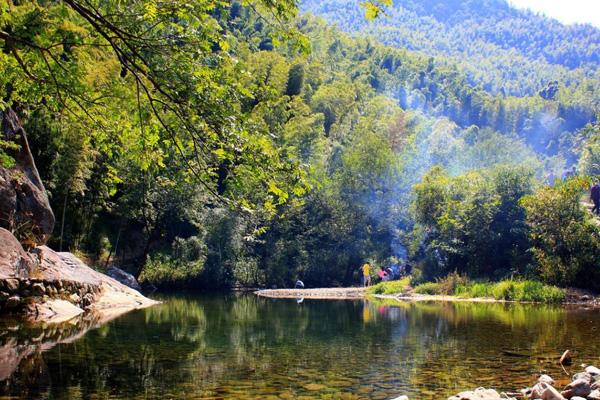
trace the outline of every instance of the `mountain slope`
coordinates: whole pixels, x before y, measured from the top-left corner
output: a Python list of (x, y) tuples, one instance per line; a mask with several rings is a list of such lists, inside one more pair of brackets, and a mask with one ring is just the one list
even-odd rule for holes
[(438, 58), (450, 64), (458, 64), (473, 83), (480, 85), (490, 92), (520, 96), (536, 94), (551, 82), (558, 81), (566, 86), (578, 85), (588, 80), (597, 83), (600, 79), (600, 30), (589, 25), (566, 26), (553, 19), (511, 7), (505, 0), (395, 0), (387, 15), (372, 23), (364, 20), (359, 0), (304, 0), (301, 6), (303, 11), (324, 17), (328, 22), (337, 24), (343, 30), (354, 33), (369, 34), (385, 44), (416, 51)]

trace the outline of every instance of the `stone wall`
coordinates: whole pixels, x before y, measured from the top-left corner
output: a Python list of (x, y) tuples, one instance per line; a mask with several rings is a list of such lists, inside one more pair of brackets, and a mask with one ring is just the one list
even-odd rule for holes
[(65, 300), (85, 310), (89, 308), (95, 301), (100, 294), (101, 290), (100, 285), (64, 280), (55, 280), (51, 281), (36, 279), (26, 279), (8, 278), (10, 279), (0, 280), (0, 312), (5, 313), (14, 313), (21, 314), (28, 311), (27, 309), (33, 307), (31, 311), (35, 311), (35, 304), (45, 302), (50, 299), (60, 299)]

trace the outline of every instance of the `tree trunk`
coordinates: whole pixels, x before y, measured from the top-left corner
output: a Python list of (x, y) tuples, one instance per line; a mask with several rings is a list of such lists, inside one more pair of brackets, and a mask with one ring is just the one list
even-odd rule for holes
[(112, 247), (111, 249), (105, 263), (105, 270), (108, 266), (114, 251), (115, 257), (117, 256), (118, 246), (122, 229), (122, 223), (119, 227), (119, 228), (115, 244), (114, 249)]
[(61, 223), (60, 238), (59, 251), (62, 252), (63, 250), (63, 241), (64, 229), (66, 212), (67, 202), (68, 202), (69, 190), (67, 190), (64, 199), (62, 212)]

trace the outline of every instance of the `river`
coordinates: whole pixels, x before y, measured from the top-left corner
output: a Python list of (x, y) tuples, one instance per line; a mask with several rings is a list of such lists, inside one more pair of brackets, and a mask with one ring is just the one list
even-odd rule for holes
[(461, 390), (481, 386), (512, 390), (531, 384), (539, 373), (546, 372), (559, 381), (569, 379), (556, 361), (564, 349), (574, 350), (573, 372), (579, 372), (581, 363), (600, 364), (600, 312), (531, 305), (464, 303), (383, 303), (364, 301), (287, 300), (258, 298), (252, 295), (232, 294), (210, 295), (160, 295), (161, 305), (133, 312), (98, 327), (90, 318), (59, 326), (31, 328), (15, 321), (0, 320), (0, 398), (115, 399), (388, 399), (404, 394), (413, 399), (442, 399)]

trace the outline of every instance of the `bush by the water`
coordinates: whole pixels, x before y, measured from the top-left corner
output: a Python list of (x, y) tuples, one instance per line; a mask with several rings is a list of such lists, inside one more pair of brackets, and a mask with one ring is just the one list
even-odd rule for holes
[(555, 303), (561, 302), (565, 298), (566, 290), (554, 286), (546, 285), (540, 282), (527, 280), (519, 281), (506, 280), (499, 282), (475, 282), (464, 284), (459, 284), (456, 288), (454, 293), (456, 296), (470, 298), (493, 298), (499, 300), (522, 301), (532, 302)]
[(469, 281), (467, 277), (459, 274), (458, 272), (453, 272), (442, 278), (438, 278), (435, 282), (428, 282), (415, 286), (415, 292), (420, 294), (441, 295), (453, 295), (457, 286), (467, 284)]
[(406, 288), (410, 286), (410, 277), (406, 277), (396, 281), (387, 281), (381, 282), (375, 285), (368, 288), (367, 293), (370, 294), (395, 294), (405, 292)]
[(520, 202), (526, 211), (526, 221), (531, 242), (531, 249), (539, 276), (545, 282), (561, 286), (574, 286), (600, 290), (600, 228), (592, 220), (589, 213), (581, 206), (580, 202), (583, 191), (589, 188), (590, 180), (585, 178), (574, 178), (553, 187), (544, 187), (532, 195), (525, 196)]
[[(532, 171), (526, 168), (501, 166), (486, 170), (472, 171), (462, 176), (454, 177), (440, 168), (433, 168), (415, 188), (414, 210), (417, 223), (413, 231), (414, 241), (411, 251), (417, 265), (414, 272), (424, 280), (431, 281), (455, 271), (475, 279), (499, 281), (510, 276), (535, 279), (547, 284), (563, 287), (572, 286), (596, 290), (600, 290), (600, 229), (593, 220), (590, 213), (581, 205), (581, 197), (590, 186), (590, 178), (574, 177), (551, 186), (541, 186), (534, 182)], [(440, 288), (430, 284), (417, 290), (425, 292), (451, 293), (452, 285)], [(530, 298), (526, 291), (524, 300), (539, 300)]]
[[(524, 280), (506, 280), (498, 282), (477, 282), (469, 281), (463, 278), (459, 283), (455, 275), (433, 282), (427, 282), (419, 285), (414, 288), (414, 292), (421, 294), (434, 295), (454, 295), (465, 298), (492, 298), (500, 300), (553, 303), (561, 302), (565, 298), (566, 290), (557, 287), (544, 284), (538, 281)], [(449, 282), (457, 282), (453, 287)]]
[(437, 295), (441, 295), (441, 285), (437, 282), (426, 282), (415, 287), (414, 290), (416, 293), (420, 294)]

